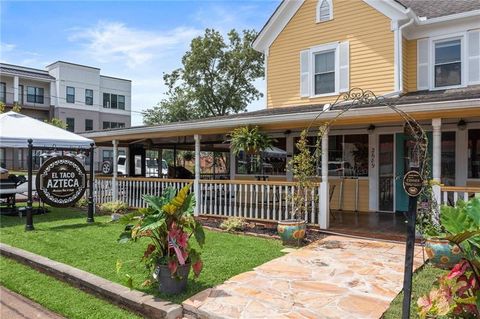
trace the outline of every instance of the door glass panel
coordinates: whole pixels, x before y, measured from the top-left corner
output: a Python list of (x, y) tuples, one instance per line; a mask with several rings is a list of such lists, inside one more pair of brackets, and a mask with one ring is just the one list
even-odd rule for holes
[(394, 203), (394, 138), (392, 134), (386, 135), (380, 135), (379, 138), (379, 208), (380, 211), (393, 211)]

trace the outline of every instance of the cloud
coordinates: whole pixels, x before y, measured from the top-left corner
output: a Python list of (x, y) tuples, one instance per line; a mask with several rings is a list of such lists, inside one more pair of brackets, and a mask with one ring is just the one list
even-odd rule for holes
[(8, 52), (10, 52), (14, 50), (16, 46), (15, 44), (0, 42), (0, 54), (2, 55)]
[(183, 46), (196, 36), (201, 34), (201, 30), (190, 27), (179, 27), (169, 30), (154, 32), (132, 28), (120, 22), (108, 22), (102, 21), (93, 26), (85, 28), (76, 28), (72, 29), (73, 34), (69, 38), (70, 41), (80, 43), (85, 48), (85, 53), (101, 63), (106, 63), (115, 61), (123, 63), (130, 68), (134, 68), (148, 63), (160, 55), (178, 46)]

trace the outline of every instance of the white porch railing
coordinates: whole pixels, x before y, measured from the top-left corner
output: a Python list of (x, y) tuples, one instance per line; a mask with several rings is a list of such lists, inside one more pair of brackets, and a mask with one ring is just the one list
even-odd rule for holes
[[(200, 180), (199, 187), (200, 194), (198, 204), (199, 214), (226, 217), (234, 216), (269, 221), (292, 219), (291, 213), (295, 207), (291, 197), (296, 187), (295, 183), (285, 182), (226, 180)], [(116, 180), (118, 192), (118, 200), (123, 201), (133, 208), (147, 207), (142, 198), (144, 194), (160, 195), (165, 188), (172, 187), (179, 189), (190, 183), (194, 180), (149, 178), (136, 178), (120, 177)], [(95, 201), (98, 205), (113, 200), (113, 186), (111, 177), (97, 177), (94, 182)], [(306, 219), (310, 224), (319, 224), (319, 211), (318, 198), (319, 185), (315, 185), (311, 190), (310, 194), (305, 198), (305, 204), (308, 208)]]
[(469, 187), (447, 186), (441, 186), (441, 204), (453, 206), (457, 203), (460, 199), (465, 201), (473, 197), (480, 197), (480, 187)]

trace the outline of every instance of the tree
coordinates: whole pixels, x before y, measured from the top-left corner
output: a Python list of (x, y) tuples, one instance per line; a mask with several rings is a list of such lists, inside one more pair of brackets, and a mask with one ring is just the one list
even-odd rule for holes
[(62, 120), (54, 117), (49, 121), (50, 120), (45, 120), (44, 122), (55, 126), (60, 128), (65, 129), (67, 128), (67, 124)]
[(244, 30), (241, 36), (236, 30), (231, 30), (228, 34), (228, 44), (219, 32), (212, 29), (206, 29), (204, 36), (194, 38), (190, 45), (190, 50), (186, 52), (182, 59), (182, 68), (177, 69), (168, 74), (164, 74), (164, 80), (167, 87), (166, 97), (158, 105), (143, 112), (144, 123), (149, 125), (216, 116), (220, 116), (245, 111), (249, 103), (260, 98), (264, 95), (256, 89), (253, 82), (264, 75), (262, 54), (254, 50), (251, 45), (257, 34), (255, 30)]
[(5, 103), (1, 101), (0, 102), (0, 113), (4, 113), (5, 111)]

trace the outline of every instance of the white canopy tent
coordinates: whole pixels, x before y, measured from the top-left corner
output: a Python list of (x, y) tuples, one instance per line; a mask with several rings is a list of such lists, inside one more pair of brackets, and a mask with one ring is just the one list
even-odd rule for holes
[(28, 139), (33, 139), (33, 147), (47, 147), (70, 148), (89, 148), (93, 140), (81, 136), (60, 128), (16, 112), (10, 111), (0, 115), (0, 146), (8, 148), (28, 148)]

